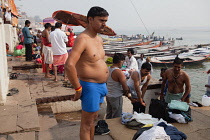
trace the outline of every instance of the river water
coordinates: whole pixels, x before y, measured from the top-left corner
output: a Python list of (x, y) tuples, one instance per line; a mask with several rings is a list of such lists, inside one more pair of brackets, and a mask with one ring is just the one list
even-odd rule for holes
[[(202, 95), (204, 95), (206, 90), (205, 85), (208, 81), (208, 76), (210, 76), (203, 71), (208, 71), (206, 70), (210, 69), (210, 60), (207, 60), (209, 61), (204, 62), (200, 65), (192, 66), (188, 66), (188, 65), (183, 68), (184, 71), (186, 71), (190, 78), (191, 86), (191, 101), (201, 101)], [(160, 71), (161, 67), (153, 67), (154, 71), (151, 76), (157, 79), (160, 79)]]
[[(192, 29), (182, 29), (164, 30), (160, 30), (160, 31), (156, 33), (159, 34), (161, 37), (164, 36), (166, 37), (170, 35), (170, 37), (175, 38), (183, 37), (183, 40), (176, 40), (175, 46), (182, 45), (186, 45), (205, 44), (209, 44), (210, 42), (210, 29), (208, 28), (194, 28)], [(204, 71), (208, 71), (206, 70), (210, 69), (210, 60), (208, 60), (199, 65), (190, 66), (186, 66), (182, 69), (187, 72), (190, 78), (191, 86), (191, 101), (201, 101), (202, 95), (204, 95), (206, 90), (205, 85), (208, 81), (208, 74), (204, 73)], [(155, 78), (159, 79), (160, 77), (159, 75), (161, 67), (154, 67), (154, 71), (152, 75)]]

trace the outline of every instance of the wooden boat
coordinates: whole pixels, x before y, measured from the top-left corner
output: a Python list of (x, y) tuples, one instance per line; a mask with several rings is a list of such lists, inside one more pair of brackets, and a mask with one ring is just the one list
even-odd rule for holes
[[(156, 57), (152, 57), (151, 60), (152, 65), (157, 66), (168, 66), (172, 65), (174, 60), (176, 56), (177, 55), (170, 55), (172, 56)], [(200, 57), (196, 56), (179, 56), (179, 58), (183, 60), (184, 65), (194, 65), (203, 63), (207, 58), (206, 56), (198, 56)]]
[(140, 46), (143, 45), (147, 45), (151, 43), (152, 41), (151, 40), (146, 42), (141, 42), (137, 44), (135, 44), (124, 46), (125, 47)]
[(187, 52), (181, 54), (181, 55), (186, 56), (204, 56), (209, 57), (210, 55), (210, 48), (208, 47), (204, 48), (199, 48), (190, 50)]

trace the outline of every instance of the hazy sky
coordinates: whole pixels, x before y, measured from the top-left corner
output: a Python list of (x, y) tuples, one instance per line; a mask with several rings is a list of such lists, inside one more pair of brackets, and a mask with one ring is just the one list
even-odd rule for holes
[[(210, 27), (210, 0), (132, 0), (133, 3), (144, 23), (150, 32), (150, 29), (168, 28), (191, 27)], [(52, 13), (57, 10), (66, 10), (81, 14), (86, 15), (88, 10), (93, 6), (100, 6), (104, 8), (108, 11), (110, 15), (107, 24), (109, 26), (115, 30), (132, 30), (137, 29), (144, 28), (143, 24), (139, 18), (137, 13), (132, 5), (131, 0), (15, 0), (16, 5), (22, 9), (20, 10), (27, 12), (28, 16), (33, 16), (38, 15), (42, 18), (51, 17)]]

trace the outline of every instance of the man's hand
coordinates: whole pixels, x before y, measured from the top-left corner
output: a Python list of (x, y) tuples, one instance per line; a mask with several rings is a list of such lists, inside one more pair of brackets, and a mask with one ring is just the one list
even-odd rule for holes
[(164, 94), (160, 94), (160, 100), (164, 100)]
[(208, 75), (210, 72), (210, 68), (207, 72)]
[(185, 100), (185, 98), (182, 97), (181, 100), (183, 103)]
[(146, 106), (146, 104), (142, 98), (140, 98), (140, 103), (144, 106)]
[(146, 106), (146, 103), (144, 101), (140, 103), (143, 104), (141, 105)]
[(76, 91), (76, 92), (73, 99), (72, 100), (72, 101), (76, 101), (80, 99), (82, 91), (81, 89), (80, 91)]

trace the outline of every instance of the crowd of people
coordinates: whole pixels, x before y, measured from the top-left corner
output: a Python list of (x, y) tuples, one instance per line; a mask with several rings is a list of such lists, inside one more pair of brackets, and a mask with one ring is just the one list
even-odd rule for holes
[[(54, 81), (58, 81), (57, 70), (58, 72), (58, 67), (62, 69), (61, 72), (64, 72), (64, 80), (68, 80), (64, 69), (64, 65), (66, 61), (68, 56), (67, 47), (72, 47), (74, 43), (75, 37), (75, 35), (72, 28), (70, 26), (67, 30), (69, 31), (67, 33), (61, 30), (62, 26), (62, 23), (58, 22), (54, 26), (49, 23), (44, 24), (44, 31), (38, 30), (36, 35), (29, 26), (30, 27), (31, 23), (28, 19), (25, 22), (25, 27), (21, 30), (18, 33), (18, 35), (19, 45), (15, 47), (14, 51), (14, 55), (17, 57), (21, 57), (24, 53), (26, 61), (31, 61), (36, 58), (36, 62), (41, 63), (42, 63), (43, 71), (45, 73), (45, 77), (50, 79), (53, 75), (49, 72), (54, 73), (55, 76)], [(37, 51), (40, 50), (40, 53), (36, 53), (35, 51)]]

